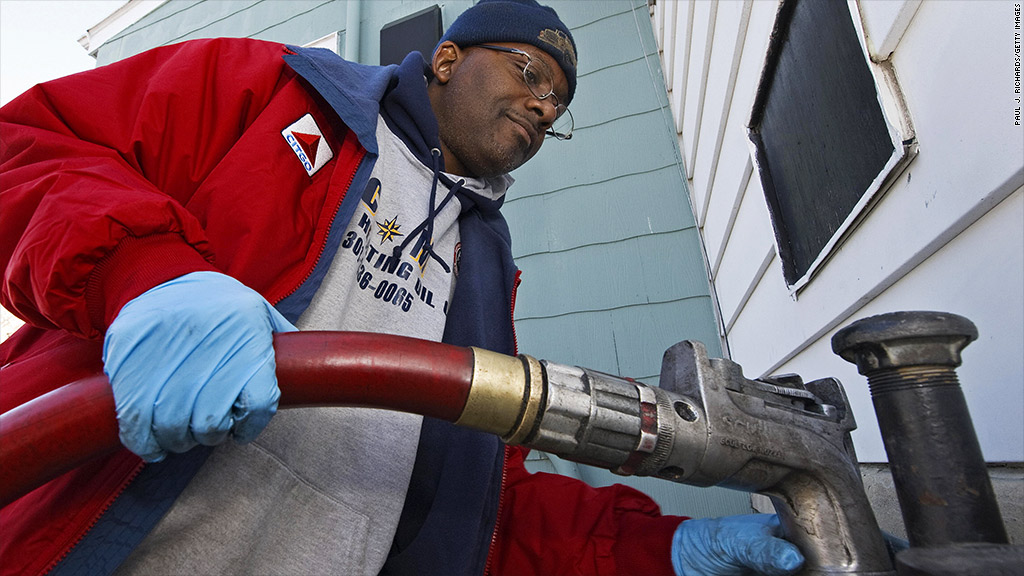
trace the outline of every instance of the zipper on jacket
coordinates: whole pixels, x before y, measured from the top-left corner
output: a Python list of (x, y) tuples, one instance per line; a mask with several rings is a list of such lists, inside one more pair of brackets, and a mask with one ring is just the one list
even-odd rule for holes
[(311, 267), (307, 270), (302, 279), (287, 292), (270, 303), (275, 306), (298, 291), (312, 275), (318, 266), (323, 255), (331, 232), (337, 224), (336, 220), (342, 204), (350, 191), (351, 186), (364, 161), (367, 153), (363, 150), (363, 155), (360, 159), (356, 168), (349, 177), (345, 185), (345, 192), (339, 199), (333, 209), (331, 217), (331, 222), (318, 249), (317, 255)]
[[(498, 507), (496, 516), (495, 525), (493, 530), (484, 571), (484, 576), (490, 576), (494, 559), (493, 557), (503, 513), (504, 509), (505, 489), (507, 480), (507, 464), (511, 448), (507, 445), (503, 445), (502, 475), (499, 490)], [(511, 297), (510, 316), (513, 339), (513, 354), (518, 354), (518, 344), (514, 319), (515, 304), (518, 288), (521, 282), (522, 270), (517, 270), (515, 276)]]
[(518, 355), (518, 343), (514, 317), (515, 305), (518, 288), (521, 282), (521, 278), (522, 270), (516, 270), (515, 278), (511, 296), (511, 304), (510, 317), (513, 339), (513, 355)]
[(494, 553), (504, 509), (505, 490), (507, 479), (507, 464), (511, 448), (507, 445), (503, 445), (502, 473), (499, 491), (498, 506), (495, 523), (490, 542), (487, 558), (485, 565), (484, 576), (490, 576), (492, 573), (492, 567), (494, 560)]
[(140, 461), (116, 491), (110, 495), (98, 511), (91, 519), (84, 529), (39, 573), (44, 576), (49, 573), (67, 557), (70, 553), (85, 537), (95, 526), (99, 520), (141, 472), (145, 466), (144, 462)]

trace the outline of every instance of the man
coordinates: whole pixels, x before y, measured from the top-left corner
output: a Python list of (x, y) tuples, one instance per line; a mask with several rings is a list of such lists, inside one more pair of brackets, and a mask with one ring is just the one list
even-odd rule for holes
[(327, 52), (245, 40), (204, 40), (160, 48), (94, 71), (36, 87), (1, 110), (3, 304), (31, 324), (2, 347), (7, 402), (16, 404), (101, 364), (112, 384), (125, 451), (71, 473), (4, 509), (4, 571), (86, 573), (589, 574), (738, 573), (746, 567), (789, 573), (802, 562), (794, 546), (771, 536), (774, 527), (762, 516), (699, 522), (661, 516), (649, 498), (622, 486), (598, 490), (556, 476), (526, 474), (521, 452), (503, 447), (496, 438), (420, 417), (360, 409), (286, 411), (278, 415), (272, 334), (297, 329), (377, 331), (515, 353), (511, 311), (518, 279), (500, 206), (513, 169), (529, 160), (568, 112), (576, 87), (576, 46), (569, 31), (552, 10), (529, 0), (482, 0), (451, 25), (426, 67), (418, 53), (389, 69), (348, 63)]

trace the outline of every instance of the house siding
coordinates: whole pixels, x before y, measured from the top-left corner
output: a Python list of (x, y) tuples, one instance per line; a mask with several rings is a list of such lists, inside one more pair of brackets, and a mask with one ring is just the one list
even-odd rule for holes
[[(1014, 1), (865, 0), (849, 3), (866, 36), (865, 44), (873, 61), (887, 61), (895, 70), (920, 150), (859, 221), (806, 286), (795, 292), (786, 286), (760, 179), (752, 164), (746, 130), (779, 3), (769, 1), (656, 0), (650, 11), (667, 79), (666, 85), (700, 236), (705, 247), (728, 353), (752, 377), (795, 372), (807, 380), (834, 376), (843, 382), (859, 427), (852, 435), (859, 459), (885, 467), (886, 457), (865, 378), (831, 351), (832, 334), (860, 318), (899, 310), (938, 310), (962, 315), (976, 323), (981, 337), (965, 349), (958, 374), (985, 457), (999, 473), (999, 496), (1012, 541), (1024, 542), (1024, 472), (1024, 234), (1024, 139), (1013, 85)], [(882, 527), (902, 534), (897, 514), (879, 514), (895, 521)], [(876, 507), (890, 511), (896, 506), (891, 491)]]
[[(862, 1), (859, 8), (891, 54), (921, 150), (806, 288), (793, 295), (783, 280), (761, 184), (752, 165), (745, 131), (777, 7), (775, 2), (660, 1), (652, 8), (653, 28), (661, 31), (662, 58), (673, 79), (669, 95), (701, 236), (705, 245), (731, 357), (755, 375), (795, 371), (809, 378), (837, 375), (845, 381), (861, 425), (855, 436), (862, 460), (885, 461), (866, 388), (854, 367), (824, 349), (834, 331), (858, 319), (885, 310), (937, 309), (962, 314), (977, 323), (983, 337), (967, 349), (960, 373), (988, 458), (994, 461), (1024, 461), (1024, 360), (1024, 327), (1020, 213), (1015, 211), (1024, 181), (1024, 137), (1015, 123), (1008, 79), (1011, 71), (1000, 54), (1012, 53), (1012, 2), (908, 2)], [(977, 235), (976, 252), (952, 266), (939, 253)], [(929, 277), (929, 283), (912, 290), (901, 286), (911, 275)], [(987, 223), (999, 221), (1001, 211), (1017, 224), (1005, 228)], [(1003, 399), (992, 404), (992, 393)]]

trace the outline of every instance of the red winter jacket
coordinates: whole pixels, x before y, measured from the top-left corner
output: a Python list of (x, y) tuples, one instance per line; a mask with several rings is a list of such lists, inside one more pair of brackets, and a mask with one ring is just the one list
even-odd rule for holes
[[(37, 86), (0, 110), (0, 250), (3, 279), (0, 303), (31, 324), (0, 346), (0, 408), (4, 412), (55, 387), (100, 370), (101, 336), (122, 305), (153, 286), (191, 271), (216, 270), (233, 276), (275, 304), (296, 291), (318, 263), (335, 215), (366, 152), (315, 91), (285, 63), (286, 46), (256, 41), (223, 39), (190, 42), (153, 50), (114, 64)], [(669, 552), (672, 533), (681, 518), (660, 515), (656, 504), (640, 493), (624, 486), (596, 489), (558, 475), (526, 473), (522, 450), (508, 450), (500, 508), (489, 564), (491, 574), (672, 574)], [(33, 574), (48, 571), (86, 531), (141, 467), (139, 459), (125, 450), (60, 477), (0, 511), (0, 573)], [(335, 157), (310, 177), (289, 146), (283, 145), (282, 128), (311, 113)]]

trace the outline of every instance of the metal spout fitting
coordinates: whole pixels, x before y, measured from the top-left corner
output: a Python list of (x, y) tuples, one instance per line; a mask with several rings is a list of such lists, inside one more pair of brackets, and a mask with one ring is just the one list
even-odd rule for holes
[(961, 350), (978, 337), (977, 328), (967, 318), (942, 312), (895, 312), (862, 319), (837, 332), (832, 340), (832, 351), (858, 366), (859, 373), (867, 377), (909, 540), (912, 547), (935, 547), (957, 542), (1007, 543), (1008, 539), (977, 438), (955, 370), (961, 363)]
[[(697, 486), (719, 486), (768, 495), (774, 502), (787, 537), (801, 549), (806, 560), (800, 576), (896, 576), (892, 563), (864, 490), (849, 433), (856, 426), (841, 385), (832, 378), (805, 383), (796, 374), (754, 381), (744, 377), (740, 366), (728, 360), (710, 358), (700, 342), (683, 341), (665, 351), (659, 387), (582, 368), (541, 361), (542, 374), (521, 379), (527, 387), (544, 386), (539, 395), (520, 387), (504, 401), (522, 415), (493, 429), (512, 444), (523, 430), (522, 444), (577, 462), (598, 466), (625, 475), (652, 476)], [(476, 371), (480, 376), (505, 372), (491, 368)], [(539, 398), (539, 408), (531, 408), (534, 397)]]

